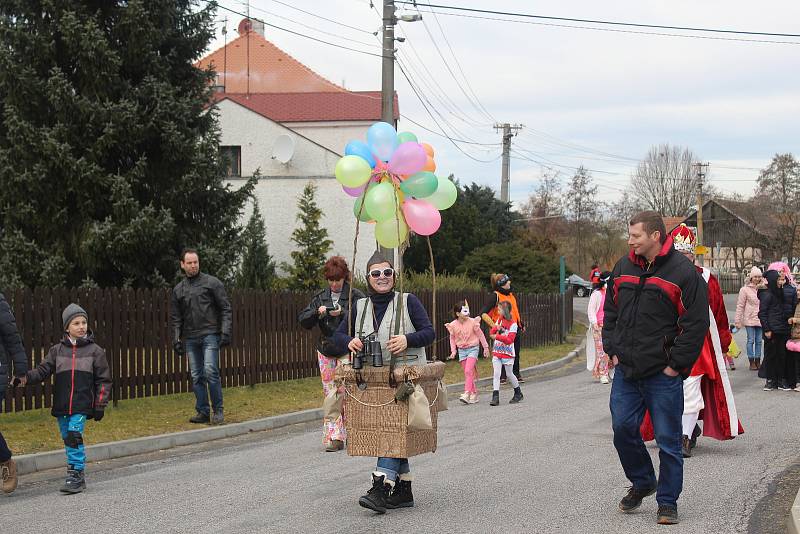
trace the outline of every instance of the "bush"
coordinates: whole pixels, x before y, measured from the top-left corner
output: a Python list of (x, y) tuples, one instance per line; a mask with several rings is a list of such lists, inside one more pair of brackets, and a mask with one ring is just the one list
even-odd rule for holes
[(488, 282), (490, 275), (495, 272), (508, 273), (512, 279), (512, 286), (516, 292), (545, 293), (558, 291), (559, 283), (559, 261), (513, 242), (489, 244), (470, 253), (460, 264), (458, 271), (470, 278)]

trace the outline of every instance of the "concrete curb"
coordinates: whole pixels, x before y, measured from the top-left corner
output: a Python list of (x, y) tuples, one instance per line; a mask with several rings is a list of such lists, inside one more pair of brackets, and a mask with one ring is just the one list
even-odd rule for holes
[[(317, 408), (238, 423), (214, 426), (192, 430), (93, 445), (86, 447), (87, 461), (93, 462), (149, 453), (181, 446), (189, 445), (261, 431), (275, 429), (295, 424), (321, 421), (324, 412), (321, 408)], [(63, 450), (39, 453), (15, 456), (18, 473), (22, 475), (50, 469), (65, 467), (65, 458)], [(519, 372), (525, 377), (539, 375), (562, 367), (585, 352), (585, 340), (563, 357), (553, 361), (523, 369)], [(463, 392), (463, 383), (447, 385), (448, 393)], [(477, 381), (477, 386), (491, 385), (492, 378), (484, 378)]]
[(787, 521), (788, 533), (791, 534), (800, 534), (800, 492), (799, 490), (790, 511)]

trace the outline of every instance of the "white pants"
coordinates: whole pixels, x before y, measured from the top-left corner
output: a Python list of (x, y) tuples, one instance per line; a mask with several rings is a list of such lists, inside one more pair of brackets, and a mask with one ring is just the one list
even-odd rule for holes
[(691, 436), (698, 418), (700, 412), (705, 406), (701, 390), (701, 382), (703, 375), (689, 377), (683, 382), (684, 404), (684, 411), (682, 419), (683, 435)]
[(497, 392), (500, 388), (500, 380), (502, 367), (505, 366), (506, 376), (508, 380), (515, 389), (519, 384), (517, 377), (514, 375), (513, 370), (514, 358), (505, 358), (503, 359), (493, 356), (492, 362), (493, 366), (493, 390)]

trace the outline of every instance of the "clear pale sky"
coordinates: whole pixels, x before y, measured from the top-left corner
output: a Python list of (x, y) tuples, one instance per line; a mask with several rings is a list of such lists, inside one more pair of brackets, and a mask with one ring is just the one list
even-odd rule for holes
[[(798, 152), (800, 113), (800, 38), (778, 38), (707, 33), (690, 35), (793, 41), (798, 44), (775, 44), (647, 35), (554, 26), (541, 23), (598, 28), (590, 24), (527, 19), (536, 25), (428, 13), (427, 2), (417, 2), (425, 22), (401, 23), (396, 35), (408, 37), (405, 43), (397, 43), (400, 61), (416, 85), (443, 117), (433, 114), (450, 137), (495, 145), (458, 144), (468, 155), (488, 163), (474, 161), (446, 140), (401, 118), (398, 129), (412, 131), (435, 147), (439, 175), (455, 174), (462, 182), (476, 182), (500, 189), (500, 136), (492, 127), (495, 120), (526, 125), (512, 143), (517, 152), (511, 162), (511, 199), (517, 204), (524, 201), (541, 176), (542, 164), (561, 170), (565, 180), (580, 163), (591, 169), (604, 199), (613, 200), (625, 187), (634, 166), (651, 145), (665, 142), (686, 146), (711, 164), (710, 179), (721, 190), (751, 194), (758, 172), (775, 153)], [(721, 0), (656, 2), (526, 1), (431, 0), (431, 3), (562, 17), (764, 32), (800, 34), (800, 2), (788, 0), (755, 2)], [(378, 39), (369, 33), (379, 30), (381, 18), (366, 0), (251, 0), (250, 14), (268, 23), (334, 43), (380, 54)], [(266, 26), (265, 37), (320, 74), (352, 90), (381, 90), (381, 58), (340, 49)], [(432, 130), (441, 131), (425, 110), (398, 67), (395, 80), (402, 114)], [(219, 9), (216, 19), (228, 18), (228, 39), (235, 38), (239, 16)], [(245, 13), (246, 2), (219, 0), (219, 5)], [(352, 29), (293, 9), (286, 4), (360, 29)], [(212, 49), (222, 46), (221, 21)], [(663, 30), (640, 30), (667, 33), (689, 33)], [(454, 75), (437, 52), (437, 45)]]

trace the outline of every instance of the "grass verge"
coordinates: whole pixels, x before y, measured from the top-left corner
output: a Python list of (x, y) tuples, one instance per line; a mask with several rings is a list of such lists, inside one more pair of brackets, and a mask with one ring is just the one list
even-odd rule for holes
[[(179, 394), (120, 401), (117, 407), (109, 406), (102, 422), (89, 421), (86, 426), (85, 441), (88, 445), (201, 428), (205, 425), (189, 424), (188, 419), (194, 412), (194, 397), (192, 393)], [(224, 393), (226, 422), (231, 423), (239, 422), (307, 409), (320, 407), (322, 402), (321, 386), (318, 376), (303, 379), (259, 384), (252, 387), (225, 388)], [(48, 408), (0, 415), (0, 429), (14, 454), (26, 454), (61, 449), (63, 444), (58, 431), (55, 418), (51, 416)], [(521, 367), (527, 367), (554, 360), (561, 357), (574, 348), (574, 344), (568, 343), (523, 350), (521, 357)], [(463, 382), (463, 373), (458, 361), (448, 361), (445, 377), (445, 383)], [(491, 376), (491, 364), (489, 359), (480, 359), (478, 365), (479, 377)], [(579, 335), (581, 326), (577, 326), (573, 333)]]

